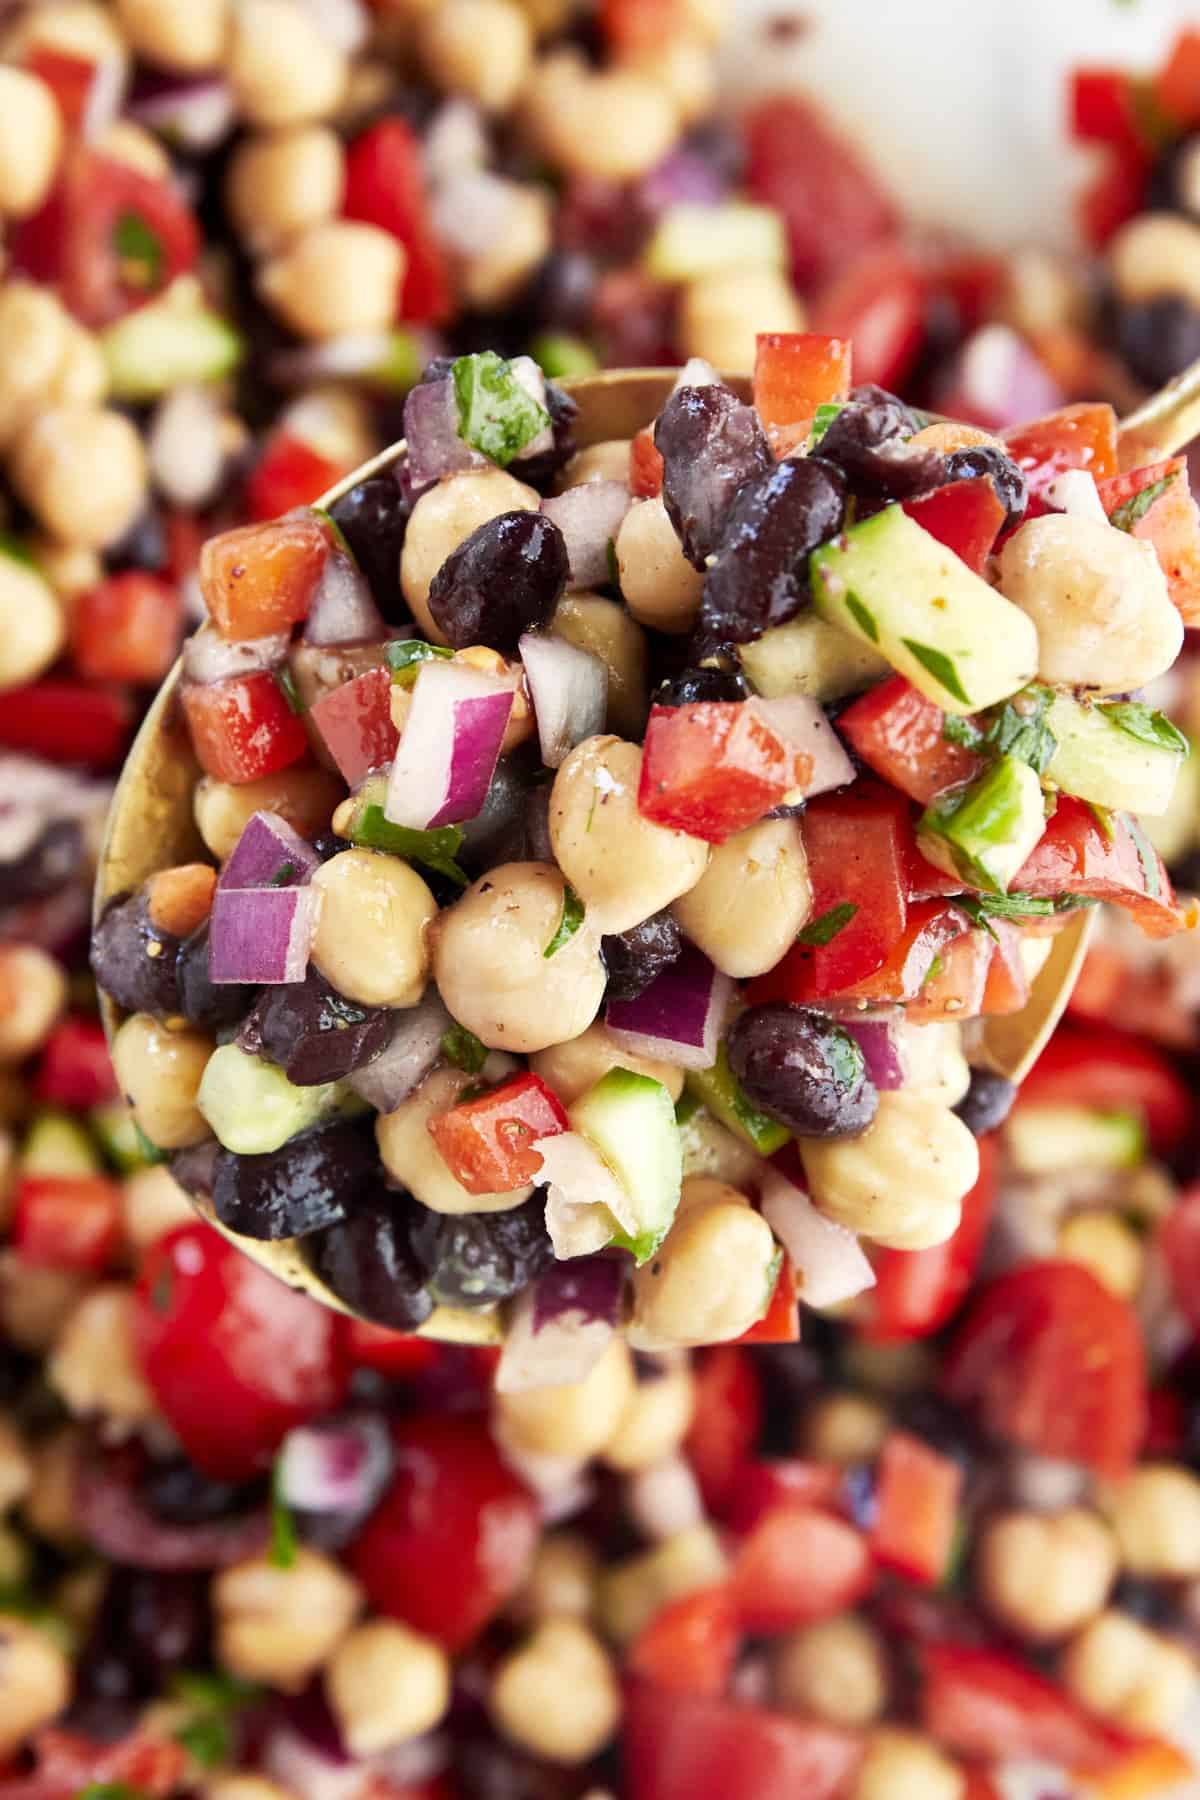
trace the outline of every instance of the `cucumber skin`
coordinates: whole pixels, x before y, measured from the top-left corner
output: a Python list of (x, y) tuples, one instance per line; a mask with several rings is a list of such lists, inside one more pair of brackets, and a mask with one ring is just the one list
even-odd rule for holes
[(665, 1086), (651, 1078), (618, 1066), (612, 1069), (568, 1108), (569, 1125), (586, 1139), (608, 1165), (625, 1190), (645, 1227), (632, 1236), (618, 1230), (610, 1241), (614, 1247), (630, 1250), (639, 1266), (655, 1254), (673, 1223), (682, 1187), (682, 1148), (673, 1105)]

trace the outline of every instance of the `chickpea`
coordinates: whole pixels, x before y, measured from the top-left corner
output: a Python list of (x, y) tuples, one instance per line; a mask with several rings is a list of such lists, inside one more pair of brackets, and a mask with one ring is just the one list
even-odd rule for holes
[(52, 664), (62, 649), (66, 635), (63, 613), (54, 591), (41, 575), (17, 558), (0, 552), (0, 691), (34, 680)]
[(434, 950), (434, 973), (441, 996), (452, 1015), (490, 1047), (528, 1054), (579, 1036), (594, 1019), (602, 1001), (606, 978), (599, 942), (600, 925), (589, 918), (550, 958), (544, 954), (562, 918), (565, 893), (564, 877), (551, 864), (529, 862), (504, 864), (478, 879), (440, 919)]
[(64, 970), (55, 958), (35, 945), (0, 945), (0, 1066), (13, 1066), (23, 1062), (44, 1043), (66, 1004), (68, 996), (67, 980)]
[(717, 96), (717, 65), (709, 47), (696, 35), (678, 34), (670, 37), (664, 42), (627, 60), (623, 66), (656, 83), (669, 95), (681, 123), (684, 127), (696, 124), (712, 112)]
[(164, 1164), (136, 1170), (122, 1182), (122, 1225), (124, 1237), (133, 1251), (141, 1251), (182, 1225), (192, 1222), (194, 1214), (190, 1200)]
[(1032, 617), (1039, 637), (1039, 674), (1045, 681), (1087, 687), (1103, 694), (1121, 692), (1147, 684), (1173, 665), (1183, 642), (1183, 623), (1169, 596), (1166, 580), (1152, 545), (1100, 522), (1072, 515), (1052, 515), (1027, 522), (1008, 539), (999, 559), (1000, 586), (1005, 596)]
[(155, 137), (132, 120), (119, 119), (107, 129), (97, 146), (103, 155), (155, 180), (170, 180), (172, 173), (172, 167), (169, 155)]
[(692, 1422), (694, 1392), (690, 1369), (683, 1360), (661, 1371), (656, 1377), (638, 1382), (613, 1435), (603, 1449), (603, 1459), (610, 1467), (629, 1473), (647, 1469), (676, 1455)]
[(122, 413), (83, 404), (63, 404), (48, 407), (20, 433), (12, 453), (10, 472), (15, 489), (48, 532), (62, 539), (96, 548), (108, 547), (125, 533), (145, 506), (147, 483), (145, 451), (136, 428)]
[(464, 299), (477, 311), (502, 307), (521, 290), (552, 247), (552, 207), (549, 193), (538, 185), (495, 178), (502, 191), (503, 228), (485, 244), (473, 247), (458, 266), (459, 286)]
[(418, 32), (419, 49), (429, 75), (444, 92), (464, 96), (489, 114), (509, 111), (527, 77), (533, 54), (533, 32), (526, 14), (511, 0), (446, 0), (426, 14)]
[(451, 475), (417, 499), (408, 523), (400, 563), (400, 578), (403, 596), (422, 634), (439, 645), (446, 642), (428, 610), (428, 596), (432, 580), (451, 553), (482, 525), (507, 512), (540, 510), (540, 495), (497, 468)]
[(814, 1203), (830, 1218), (880, 1244), (906, 1249), (922, 1249), (943, 1242), (958, 1225), (962, 1199), (978, 1179), (979, 1155), (975, 1137), (955, 1114), (935, 1100), (902, 1089), (880, 1094), (876, 1119), (861, 1136), (826, 1141), (800, 1140), (801, 1158)]
[(72, 1690), (72, 1668), (63, 1650), (43, 1631), (23, 1619), (8, 1615), (0, 1616), (0, 1754), (9, 1757), (19, 1750), (29, 1734), (52, 1722), (67, 1706)]
[(473, 1213), (508, 1210), (526, 1200), (532, 1190), (528, 1186), (501, 1193), (484, 1195), (468, 1193), (450, 1172), (428, 1129), (429, 1119), (454, 1107), (462, 1090), (472, 1084), (475, 1078), (458, 1069), (436, 1068), (393, 1112), (377, 1117), (376, 1134), (380, 1155), (389, 1174), (425, 1206), (440, 1213)]
[(870, 1733), (865, 1754), (852, 1790), (852, 1800), (912, 1800), (919, 1795), (921, 1800), (966, 1800), (966, 1780), (961, 1770), (929, 1739), (912, 1730), (880, 1725)]
[(804, 308), (782, 270), (761, 266), (724, 269), (696, 278), (684, 287), (681, 304), (680, 331), (685, 356), (702, 358), (721, 370), (752, 371), (756, 352), (756, 334), (765, 331), (791, 332), (804, 330)]
[(266, 1682), (287, 1692), (298, 1692), (326, 1662), (353, 1625), (362, 1607), (361, 1589), (331, 1558), (302, 1545), (288, 1567), (276, 1566), (265, 1553), (218, 1572), (212, 1585), (217, 1651), (221, 1662), (233, 1673), (248, 1680)]
[(678, 135), (679, 117), (671, 97), (660, 84), (635, 71), (618, 68), (592, 74), (571, 53), (548, 56), (537, 66), (526, 89), (528, 124), (538, 148), (547, 161), (569, 176), (594, 176), (617, 182), (633, 181), (663, 159)]
[(155, 1401), (141, 1373), (134, 1348), (131, 1289), (112, 1282), (91, 1290), (73, 1311), (57, 1341), (46, 1366), (47, 1379), (74, 1416), (99, 1416), (128, 1425), (141, 1424), (155, 1415)]
[(555, 492), (561, 493), (577, 486), (600, 481), (616, 481), (628, 486), (630, 473), (631, 451), (631, 440), (627, 438), (602, 440), (577, 451), (565, 465), (555, 482)]
[(451, 1678), (449, 1659), (441, 1645), (401, 1623), (380, 1619), (356, 1626), (335, 1650), (325, 1673), (326, 1690), (345, 1743), (355, 1757), (371, 1756), (436, 1728), (449, 1706)]
[(1002, 440), (984, 429), (958, 421), (933, 422), (915, 433), (909, 441), (915, 446), (932, 449), (948, 455), (960, 449), (979, 447), (989, 447), (1005, 453), (1005, 446)]
[(614, 1067), (622, 1067), (660, 1082), (668, 1091), (673, 1102), (677, 1102), (683, 1090), (684, 1073), (679, 1067), (626, 1052), (614, 1039), (603, 1022), (597, 1020), (580, 1035), (537, 1052), (530, 1059), (530, 1066), (557, 1094), (565, 1108), (576, 1100)]
[(621, 1697), (616, 1672), (609, 1654), (590, 1630), (576, 1619), (560, 1618), (542, 1621), (522, 1646), (501, 1660), (496, 1669), (489, 1697), (489, 1709), (499, 1729), (510, 1741), (542, 1758), (570, 1766), (586, 1762), (600, 1751), (616, 1731), (621, 1715)]
[(345, 997), (363, 1004), (402, 1008), (415, 1005), (422, 997), (430, 966), (429, 929), (439, 910), (426, 882), (403, 860), (355, 848), (339, 853), (321, 866), (311, 880), (323, 898), (311, 955), (318, 969)]
[(1141, 1286), (1145, 1267), (1143, 1244), (1139, 1234), (1117, 1212), (1085, 1211), (1072, 1214), (1063, 1223), (1058, 1232), (1058, 1254), (1085, 1267), (1109, 1290), (1125, 1300), (1134, 1300)]
[(662, 1461), (634, 1471), (626, 1481), (624, 1499), (630, 1521), (642, 1536), (653, 1542), (661, 1542), (703, 1523), (705, 1516), (704, 1500), (691, 1465), (683, 1455), (674, 1455)]
[(31, 1547), (18, 1531), (8, 1526), (0, 1526), (0, 1579), (6, 1586), (15, 1587), (25, 1584), (29, 1580), (32, 1564)]
[(633, 1329), (639, 1342), (682, 1347), (726, 1341), (738, 1337), (762, 1316), (770, 1297), (772, 1272), (778, 1252), (770, 1228), (759, 1214), (744, 1206), (720, 1202), (688, 1210), (678, 1218), (657, 1254), (633, 1274)]
[(683, 17), (688, 30), (711, 48), (719, 44), (730, 26), (732, 15), (732, 0), (684, 0)]
[(674, 902), (671, 909), (684, 931), (724, 973), (740, 978), (762, 974), (779, 963), (811, 913), (812, 893), (802, 835), (795, 819), (765, 819), (712, 848), (707, 869), (693, 888)]
[(509, 1613), (518, 1623), (531, 1624), (547, 1618), (567, 1616), (587, 1620), (592, 1611), (598, 1574), (598, 1558), (587, 1538), (567, 1530), (559, 1530), (545, 1535), (540, 1539), (528, 1576), (509, 1606)]
[(37, 1356), (46, 1352), (88, 1285), (88, 1278), (72, 1270), (28, 1265), (8, 1251), (0, 1254), (0, 1328), (19, 1348)]
[(651, 1549), (628, 1558), (603, 1570), (597, 1592), (598, 1617), (606, 1635), (620, 1644), (628, 1643), (667, 1605), (703, 1588), (719, 1585), (728, 1573), (727, 1557), (718, 1532), (707, 1522), (682, 1531)]
[(225, 54), (231, 16), (230, 0), (116, 0), (116, 10), (123, 31), (135, 53), (161, 67), (184, 73), (200, 72), (218, 69)]
[(630, 737), (641, 737), (648, 710), (648, 657), (645, 633), (622, 606), (604, 597), (580, 591), (565, 595), (557, 607), (551, 626), (554, 635), (598, 656), (608, 669), (606, 730)]
[[(24, 1497), (30, 1488), (33, 1476), (33, 1466), (30, 1453), (15, 1422), (6, 1415), (0, 1413), (0, 1514), (5, 1514)], [(3, 1571), (4, 1558), (0, 1555), (0, 1578), (7, 1579)], [(7, 1544), (0, 1540), (0, 1548), (7, 1550)]]
[(123, 70), (128, 60), (128, 49), (121, 31), (109, 8), (95, 0), (56, 0), (55, 4), (35, 7), (20, 23), (12, 39), (5, 44), (5, 55), (16, 58), (34, 48), (51, 50), (94, 64), (116, 62)]
[(78, 1549), (81, 1539), (76, 1498), (81, 1467), (87, 1450), (87, 1440), (81, 1427), (71, 1425), (56, 1429), (33, 1446), (33, 1468), (32, 1481), (21, 1508), (24, 1520), (34, 1534), (62, 1550)]
[(162, 1149), (175, 1149), (198, 1143), (210, 1135), (208, 1124), (196, 1102), (203, 1072), (214, 1047), (212, 1039), (194, 1030), (172, 1031), (148, 1014), (140, 1013), (125, 1019), (112, 1042), (112, 1060), (117, 1079), (139, 1126), (151, 1142)]
[(760, 1159), (750, 1145), (718, 1122), (706, 1108), (700, 1107), (681, 1127), (681, 1141), (685, 1179), (711, 1175), (736, 1187), (752, 1185), (757, 1178), (761, 1167)]
[(622, 596), (629, 611), (640, 624), (671, 634), (687, 634), (698, 614), (704, 575), (689, 563), (660, 496), (632, 504), (620, 526), (615, 543)]
[(63, 131), (61, 114), (50, 88), (39, 77), (20, 68), (0, 65), (0, 214), (19, 220), (37, 211), (48, 194), (55, 177), (61, 152)]
[(397, 240), (378, 226), (351, 220), (329, 219), (313, 225), (260, 269), (259, 288), (265, 300), (298, 335), (313, 339), (386, 330), (394, 316), (396, 291), (405, 269), (405, 252)]
[(881, 1639), (872, 1626), (851, 1612), (798, 1628), (779, 1643), (772, 1663), (775, 1704), (837, 1726), (856, 1730), (873, 1724), (887, 1709), (890, 1685), (886, 1654)]
[(1169, 1731), (1188, 1708), (1195, 1694), (1196, 1672), (1189, 1651), (1125, 1613), (1111, 1609), (1094, 1618), (1066, 1649), (1060, 1670), (1066, 1688), (1083, 1706), (1132, 1732), (1154, 1734)]
[(96, 551), (82, 546), (67, 545), (44, 536), (35, 536), (26, 540), (25, 546), (36, 565), (60, 600), (69, 603), (102, 580), (105, 572), (103, 562)]
[(1035, 246), (1025, 246), (1006, 256), (1002, 289), (997, 303), (1001, 320), (1027, 338), (1035, 339), (1085, 324), (1093, 301), (1074, 261), (1066, 255)]
[(949, 1021), (935, 1021), (924, 1024), (904, 1022), (900, 1025), (898, 1035), (901, 1056), (906, 1070), (905, 1087), (952, 1108), (962, 1100), (970, 1087), (971, 1069), (962, 1050), (962, 1027)]
[(873, 1460), (881, 1450), (891, 1424), (886, 1410), (878, 1401), (852, 1390), (822, 1394), (806, 1412), (801, 1440), (804, 1453), (818, 1461), (849, 1465)]
[(205, 777), (198, 783), (192, 803), (196, 824), (207, 850), (221, 863), (231, 855), (250, 817), (258, 810), (276, 811), (303, 836), (311, 837), (327, 826), (332, 811), (344, 793), (342, 782), (322, 769), (306, 765), (295, 765), (246, 784), (232, 785)]
[(1021, 1511), (1001, 1515), (985, 1524), (976, 1552), (975, 1573), (981, 1603), (1003, 1626), (1034, 1643), (1049, 1643), (1073, 1633), (1104, 1608), (1118, 1573), (1117, 1547), (1111, 1531), (1096, 1514), (1079, 1506), (1055, 1515)]
[(340, 103), (347, 82), (347, 58), (320, 29), (312, 10), (291, 0), (243, 0), (236, 13), (227, 73), (234, 89), (240, 112), (253, 125), (278, 127), (330, 118)]
[(622, 1338), (614, 1335), (601, 1357), (583, 1380), (569, 1385), (493, 1394), (493, 1413), (504, 1439), (524, 1453), (585, 1460), (600, 1453), (615, 1434), (635, 1392), (635, 1379), (630, 1351)]
[(364, 395), (337, 383), (324, 383), (307, 390), (288, 406), (281, 418), (287, 430), (331, 462), (353, 467), (368, 459), (379, 447), (375, 434), (370, 406)]
[(1109, 274), (1117, 292), (1125, 303), (1134, 303), (1166, 294), (1181, 295), (1194, 305), (1200, 305), (1200, 225), (1174, 213), (1154, 212), (1140, 214), (1121, 227), (1109, 242), (1106, 252)]
[(340, 208), (345, 176), (345, 156), (340, 138), (328, 126), (306, 125), (247, 139), (236, 149), (230, 163), (226, 193), (233, 224), (245, 242), (258, 249), (274, 247), (310, 227), (333, 217)]
[(1123, 1568), (1133, 1575), (1156, 1579), (1192, 1578), (1200, 1575), (1200, 1479), (1185, 1468), (1167, 1463), (1146, 1463), (1109, 1488), (1105, 1508), (1117, 1539)]

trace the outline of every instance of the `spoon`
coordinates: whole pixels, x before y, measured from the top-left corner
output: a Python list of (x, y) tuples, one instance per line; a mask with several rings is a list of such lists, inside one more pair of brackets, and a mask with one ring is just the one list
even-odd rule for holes
[[(156, 870), (207, 856), (193, 819), (192, 794), (200, 772), (175, 700), (181, 665), (177, 661), (145, 717), (116, 787), (100, 857), (95, 894), (96, 914), (113, 896), (135, 890)], [(1085, 953), (1093, 919), (1085, 909), (1052, 939), (1050, 954), (1032, 983), (1029, 1001), (1019, 1013), (984, 1020), (972, 1055), (1012, 1081), (1020, 1081), (1036, 1059), (1065, 1008)], [(581, 448), (609, 439), (630, 438), (659, 414), (675, 383), (676, 370), (613, 370), (562, 383), (579, 407), (574, 433)], [(1200, 362), (1151, 399), (1121, 426), (1121, 443), (1163, 456), (1179, 448), (1200, 428)], [(247, 1255), (281, 1279), (340, 1311), (349, 1310), (314, 1273), (300, 1240), (259, 1241), (240, 1236), (221, 1224), (203, 1199), (193, 1199), (198, 1211)], [(438, 1306), (417, 1335), (461, 1343), (499, 1343), (503, 1337), (503, 1315)], [(406, 449), (400, 440), (346, 476), (315, 503), (326, 509), (366, 477), (390, 468)], [(101, 994), (101, 1014), (110, 1039), (122, 1020), (121, 1010)], [(748, 377), (725, 377), (744, 400), (751, 397)]]

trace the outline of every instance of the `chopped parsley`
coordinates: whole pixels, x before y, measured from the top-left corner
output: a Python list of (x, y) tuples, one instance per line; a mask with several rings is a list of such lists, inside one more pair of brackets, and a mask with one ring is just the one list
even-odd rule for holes
[(617, 594), (620, 595), (620, 571), (616, 548), (615, 539), (610, 537), (606, 543), (606, 560), (609, 583)]
[(469, 1074), (476, 1074), (482, 1069), (488, 1054), (487, 1049), (478, 1037), (460, 1024), (454, 1023), (446, 1030), (441, 1040), (441, 1050), (447, 1061)]
[(282, 861), (271, 877), (267, 885), (271, 887), (282, 887), (291, 882), (296, 873), (296, 864), (291, 861)]
[(79, 1790), (74, 1800), (142, 1800), (141, 1792), (124, 1783), (113, 1783), (92, 1783)]
[(301, 697), (292, 670), (285, 665), (276, 671), (275, 677), (277, 684), (282, 692), (289, 709), (295, 715), (303, 715), (307, 709)]
[(463, 840), (463, 830), (455, 824), (422, 831), (388, 821), (380, 804), (368, 803), (359, 808), (350, 826), (350, 839), (357, 845), (375, 849), (419, 863), (464, 887), (469, 884), (469, 878), (455, 859)]
[(1139, 702), (1117, 702), (1099, 706), (1097, 710), (1112, 724), (1130, 736), (1150, 747), (1185, 756), (1190, 748), (1187, 738), (1163, 713)]
[(1116, 843), (1116, 826), (1113, 814), (1110, 810), (1096, 803), (1085, 801), (1100, 829), (1109, 843)]
[(814, 446), (819, 443), (834, 420), (843, 408), (845, 402), (825, 403), (818, 406), (813, 417), (811, 432), (811, 444)]
[(856, 903), (844, 902), (831, 908), (803, 928), (797, 935), (796, 943), (808, 947), (823, 947), (829, 944), (849, 923), (859, 909)]
[(262, 1690), (255, 1685), (222, 1673), (182, 1671), (176, 1675), (172, 1684), (174, 1695), (193, 1714), (174, 1733), (175, 1739), (201, 1767), (212, 1768), (230, 1760), (235, 1750), (233, 1725), (236, 1714), (261, 1698)]
[(1017, 920), (1054, 915), (1056, 904), (1053, 899), (1019, 894), (985, 894), (976, 896), (956, 895), (951, 903), (970, 918), (974, 926), (982, 929), (994, 938), (996, 934), (992, 928), (991, 919), (998, 918)]
[(675, 1107), (675, 1118), (677, 1127), (682, 1127), (701, 1109), (703, 1102), (698, 1094), (685, 1086)]
[(900, 641), (942, 688), (961, 704), (970, 705), (969, 698), (962, 686), (954, 661), (935, 647), (905, 638)]
[(298, 1542), (294, 1518), (282, 1491), (282, 1455), (276, 1459), (271, 1481), (270, 1520), (271, 1531), (268, 1558), (273, 1567), (290, 1568), (295, 1564)]
[(1124, 532), (1131, 532), (1178, 476), (1178, 470), (1173, 470), (1166, 475), (1138, 491), (1114, 510), (1110, 517), (1110, 524)]
[(986, 755), (1009, 756), (1028, 764), (1040, 776), (1046, 769), (1057, 747), (1057, 740), (1046, 721), (1054, 697), (1051, 688), (1033, 684), (989, 713), (980, 716), (987, 722), (982, 725), (970, 719), (948, 714), (943, 721), (942, 734), (947, 741)]
[(408, 689), (415, 684), (421, 664), (436, 659), (451, 659), (454, 653), (449, 647), (439, 646), (420, 639), (394, 641), (389, 643), (386, 650), (386, 660), (392, 672), (392, 684)]
[(853, 591), (847, 591), (844, 598), (845, 607), (853, 620), (872, 643), (879, 643), (879, 630), (874, 616)]
[(121, 279), (126, 286), (149, 292), (160, 284), (165, 260), (163, 241), (138, 212), (130, 210), (119, 214), (112, 229), (111, 244), (120, 268)]
[(457, 405), (459, 434), (466, 443), (503, 469), (551, 423), (549, 413), (520, 381), (511, 364), (492, 350), (457, 358), (451, 371)]
[(559, 920), (555, 931), (543, 954), (546, 959), (552, 957), (576, 934), (583, 922), (585, 915), (584, 905), (569, 883), (564, 882), (563, 901)]
[(133, 1131), (138, 1151), (143, 1162), (149, 1165), (156, 1165), (167, 1161), (167, 1153), (152, 1142), (146, 1135), (136, 1120), (133, 1120)]

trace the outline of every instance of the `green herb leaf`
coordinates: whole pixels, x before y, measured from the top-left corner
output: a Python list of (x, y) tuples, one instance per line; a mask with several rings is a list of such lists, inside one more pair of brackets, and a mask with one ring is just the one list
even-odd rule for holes
[(689, 1088), (685, 1087), (675, 1108), (675, 1116), (677, 1127), (682, 1127), (699, 1111), (703, 1103), (699, 1095)]
[(174, 1734), (175, 1741), (202, 1767), (214, 1768), (229, 1760), (232, 1750), (232, 1734), (227, 1720), (214, 1715), (207, 1715), (188, 1722), (177, 1729)]
[(0, 555), (10, 560), (15, 561), (32, 570), (37, 570), (38, 566), (34, 557), (21, 541), (10, 532), (0, 531)]
[(258, 1686), (221, 1672), (180, 1671), (171, 1682), (173, 1695), (194, 1713), (174, 1733), (175, 1740), (204, 1768), (215, 1767), (229, 1760), (233, 1752), (232, 1722), (237, 1713), (258, 1700), (264, 1691)]
[(783, 1266), (784, 1251), (780, 1244), (776, 1249), (767, 1267), (764, 1304), (759, 1318), (762, 1319), (770, 1309)]
[(291, 669), (285, 665), (276, 671), (275, 679), (283, 694), (290, 711), (295, 715), (303, 715), (307, 709), (302, 700)]
[(436, 659), (451, 659), (454, 653), (449, 647), (435, 645), (420, 639), (392, 641), (386, 647), (386, 660), (392, 672), (392, 684), (408, 689), (414, 685), (421, 664)]
[(843, 408), (845, 402), (821, 403), (817, 408), (813, 418), (811, 432), (811, 446), (819, 443), (834, 420)]
[(141, 1792), (126, 1784), (118, 1783), (92, 1783), (79, 1790), (73, 1800), (142, 1800)]
[(167, 1161), (167, 1153), (154, 1144), (146, 1135), (135, 1119), (133, 1129), (137, 1147), (143, 1161), (149, 1165), (156, 1165)]
[(282, 1458), (277, 1458), (272, 1475), (270, 1507), (271, 1538), (269, 1552), (269, 1561), (274, 1567), (289, 1568), (295, 1564), (298, 1545), (294, 1519), (282, 1492)]
[(1109, 809), (1089, 801), (1085, 802), (1106, 839), (1113, 844), (1116, 840), (1116, 827), (1113, 814)]
[(864, 634), (874, 643), (879, 643), (878, 626), (874, 616), (853, 591), (847, 591), (844, 598), (846, 609)]
[(295, 862), (285, 861), (280, 864), (271, 877), (267, 885), (271, 887), (281, 887), (287, 885), (292, 879), (296, 872)]
[(555, 931), (543, 954), (544, 958), (549, 959), (573, 937), (582, 925), (585, 915), (585, 907), (569, 883), (564, 882), (563, 902), (560, 917)]
[(616, 548), (615, 539), (610, 537), (606, 543), (606, 560), (609, 583), (618, 595), (621, 591), (620, 582), (620, 571)]
[(1040, 775), (1048, 765), (1057, 747), (1057, 739), (1045, 720), (1054, 697), (1051, 689), (1033, 684), (992, 712), (984, 740), (986, 746), (996, 754), (1010, 756), (1026, 763)]
[(945, 968), (945, 961), (940, 953), (936, 952), (922, 981), (922, 987), (926, 985), (944, 972)]
[(375, 849), (413, 861), (444, 875), (462, 887), (469, 885), (469, 878), (455, 859), (463, 839), (462, 827), (454, 825), (423, 831), (397, 825), (386, 819), (382, 805), (370, 803), (359, 808), (350, 826), (350, 840), (360, 846)]
[(953, 660), (935, 647), (906, 638), (901, 640), (905, 648), (913, 655), (940, 686), (955, 699), (966, 706), (970, 704), (968, 696), (963, 688)]
[(1132, 837), (1141, 865), (1147, 895), (1157, 898), (1161, 891), (1161, 880), (1158, 855), (1150, 844), (1138, 819), (1132, 814), (1120, 814)]
[(845, 902), (834, 906), (804, 927), (797, 935), (796, 942), (807, 947), (823, 947), (829, 944), (859, 911), (858, 904)]
[(530, 352), (547, 377), (554, 380), (591, 373), (600, 365), (595, 352), (583, 339), (562, 333), (544, 333), (532, 342)]
[(341, 552), (354, 568), (358, 567), (357, 560), (345, 535), (337, 521), (329, 511), (314, 506), (311, 510), (330, 538), (335, 549)]
[(121, 278), (126, 286), (148, 291), (157, 287), (161, 279), (165, 258), (162, 240), (139, 213), (131, 210), (119, 214), (112, 229), (111, 244), (121, 268)]
[(511, 365), (492, 350), (458, 358), (451, 370), (458, 410), (459, 434), (466, 443), (504, 468), (551, 423), (548, 412), (519, 381)]
[(974, 896), (960, 895), (953, 898), (951, 904), (970, 918), (974, 926), (983, 929), (992, 937), (997, 937), (989, 921), (996, 917), (1013, 920), (1053, 915), (1056, 909), (1053, 899), (1016, 894), (996, 895), (984, 895)]
[(1170, 473), (1137, 492), (1127, 501), (1117, 507), (1109, 517), (1110, 524), (1124, 532), (1132, 532), (1134, 528), (1177, 477), (1177, 470)]
[(237, 1710), (258, 1700), (265, 1692), (260, 1685), (221, 1671), (196, 1671), (184, 1670), (176, 1673), (171, 1682), (172, 1689), (177, 1697), (197, 1709), (218, 1710)]
[(944, 714), (942, 736), (944, 740), (968, 749), (977, 750), (983, 749), (986, 744), (985, 734), (969, 719), (955, 714)]
[(1098, 706), (1096, 710), (1124, 733), (1153, 748), (1165, 750), (1183, 756), (1187, 755), (1190, 747), (1187, 737), (1162, 713), (1141, 702), (1118, 702)]
[(488, 1054), (487, 1049), (478, 1038), (466, 1028), (456, 1023), (448, 1028), (441, 1040), (441, 1050), (447, 1061), (469, 1074), (476, 1074), (482, 1069)]

